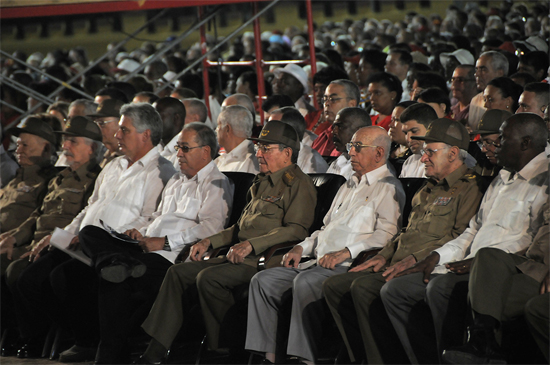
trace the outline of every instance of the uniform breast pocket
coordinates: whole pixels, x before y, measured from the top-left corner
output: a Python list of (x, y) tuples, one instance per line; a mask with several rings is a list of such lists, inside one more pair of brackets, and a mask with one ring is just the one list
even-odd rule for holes
[(448, 205), (446, 206), (433, 206), (431, 210), (428, 214), (430, 214), (430, 223), (428, 229), (428, 233), (435, 236), (442, 236), (446, 234), (451, 228), (454, 224), (454, 218), (452, 214), (453, 210), (453, 206)]
[(49, 203), (53, 204), (57, 203), (57, 208), (60, 214), (75, 216), (79, 213), (82, 208), (82, 191), (65, 191), (61, 194), (53, 201)]
[(524, 226), (524, 220), (528, 217), (529, 213), (529, 204), (524, 201), (520, 201), (509, 199), (503, 205), (502, 209), (499, 209), (502, 215), (500, 219), (498, 220), (497, 225), (507, 230), (514, 232), (519, 232)]
[(280, 226), (280, 222), (282, 215), (282, 209), (277, 203), (260, 200), (256, 206), (253, 215), (254, 219), (251, 219), (252, 226), (257, 229), (265, 230), (269, 230), (277, 226)]
[(375, 215), (374, 208), (370, 205), (366, 205), (354, 212), (351, 218), (348, 223), (348, 227), (354, 232), (366, 232), (364, 233), (372, 232), (374, 228)]
[(189, 197), (185, 197), (176, 202), (176, 208), (175, 215), (184, 219), (193, 220), (197, 218), (200, 207), (200, 200)]

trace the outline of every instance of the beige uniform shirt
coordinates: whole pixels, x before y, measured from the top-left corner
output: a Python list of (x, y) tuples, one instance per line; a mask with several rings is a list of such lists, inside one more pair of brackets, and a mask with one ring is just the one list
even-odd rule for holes
[(253, 252), (245, 259), (244, 263), (255, 266), (258, 256), (264, 251), (276, 244), (291, 241), (303, 241), (308, 235), (308, 230), (313, 222), (316, 203), (316, 189), (310, 177), (302, 172), (298, 166), (294, 164), (269, 175), (259, 174), (255, 178), (247, 196), (248, 203), (236, 224), (209, 238), (213, 248), (217, 248), (249, 240), (253, 248)]
[(26, 245), (32, 240), (31, 245), (34, 245), (44, 237), (49, 234), (57, 227), (62, 228), (69, 224), (80, 211), (86, 206), (88, 199), (93, 192), (95, 181), (101, 169), (96, 163), (92, 164), (88, 163), (81, 166), (75, 171), (67, 168), (60, 172), (57, 177), (53, 178), (48, 185), (48, 191), (42, 205), (33, 212), (21, 225), (10, 232), (16, 239), (16, 246)]
[(412, 209), (406, 231), (394, 240), (389, 242), (380, 253), (391, 265), (412, 254), (418, 262), (423, 259), (435, 249), (460, 235), (468, 226), (470, 220), (477, 210), (483, 195), (483, 180), (464, 165), (463, 165), (439, 182), (431, 179), (417, 192), (412, 201)]
[(20, 167), (16, 175), (4, 188), (0, 190), (0, 231), (3, 233), (11, 230), (17, 227), (27, 219), (35, 209), (41, 205), (48, 188), (48, 183), (57, 173), (57, 169), (52, 165), (41, 167), (37, 165)]

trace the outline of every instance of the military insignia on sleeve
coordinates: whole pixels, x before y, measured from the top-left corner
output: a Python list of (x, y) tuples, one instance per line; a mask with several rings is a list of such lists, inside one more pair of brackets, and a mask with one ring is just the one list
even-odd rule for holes
[(16, 190), (19, 192), (27, 193), (35, 189), (34, 188), (34, 187), (26, 185), (21, 185), (23, 186), (19, 186)]
[(449, 204), (452, 199), (452, 197), (439, 197), (434, 201), (433, 205), (438, 206), (445, 206)]
[(282, 198), (281, 197), (273, 196), (268, 196), (266, 197), (262, 197), (263, 202), (264, 201), (273, 203), (278, 201)]

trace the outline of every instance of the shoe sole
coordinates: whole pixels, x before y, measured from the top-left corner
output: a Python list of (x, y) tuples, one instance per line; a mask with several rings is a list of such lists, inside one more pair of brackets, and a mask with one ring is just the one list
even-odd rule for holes
[(112, 266), (108, 266), (101, 269), (101, 277), (105, 280), (114, 283), (120, 283), (127, 279), (131, 275), (127, 267), (122, 265), (114, 265)]

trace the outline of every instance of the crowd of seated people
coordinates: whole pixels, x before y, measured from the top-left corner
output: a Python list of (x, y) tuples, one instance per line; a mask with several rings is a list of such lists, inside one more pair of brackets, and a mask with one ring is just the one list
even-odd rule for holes
[[(62, 362), (93, 362), (98, 364), (187, 363), (197, 350), (180, 344), (203, 333), (209, 356), (225, 356), (225, 362), (245, 362), (264, 363), (321, 363), (332, 357), (339, 363), (547, 363), (549, 359), (549, 135), (550, 73), (548, 51), (550, 24), (548, 3), (502, 3), (499, 8), (480, 9), (476, 4), (450, 5), (445, 16), (408, 13), (402, 21), (370, 19), (324, 23), (315, 27), (315, 45), (307, 44), (307, 33), (296, 27), (261, 34), (264, 60), (302, 60), (306, 63), (263, 67), (266, 94), (259, 100), (255, 68), (227, 65), (210, 71), (210, 95), (205, 95), (200, 65), (177, 78), (178, 74), (201, 55), (200, 47), (174, 48), (133, 76), (127, 77), (158, 51), (149, 41), (134, 50), (119, 49), (59, 93), (51, 106), (42, 103), (59, 85), (14, 61), (2, 60), (2, 75), (15, 83), (2, 83), (0, 192), (1, 356), (41, 358), (52, 331), (62, 338), (52, 356)], [(91, 64), (82, 46), (68, 51), (56, 50), (47, 54), (15, 52), (14, 56), (65, 82)], [(254, 34), (246, 32), (223, 51), (224, 60), (254, 60)], [(322, 193), (318, 177), (336, 176), (334, 197)], [(315, 46), (317, 71), (312, 76), (308, 48)], [(39, 93), (28, 96), (16, 87), (19, 83)], [(320, 205), (327, 206), (322, 217), (315, 216)]]

